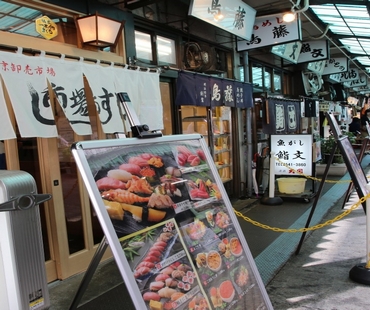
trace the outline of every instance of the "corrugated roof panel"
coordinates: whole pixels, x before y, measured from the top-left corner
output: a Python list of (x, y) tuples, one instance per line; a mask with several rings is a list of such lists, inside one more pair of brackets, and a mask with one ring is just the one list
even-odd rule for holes
[(40, 35), (36, 32), (34, 22), (35, 19), (44, 15), (40, 11), (16, 5), (2, 1), (0, 1), (0, 12), (2, 13), (0, 16), (0, 30), (12, 32), (31, 36), (40, 37)]
[(17, 18), (10, 16), (5, 16), (1, 18), (0, 19), (0, 30), (7, 31), (11, 30), (14, 27), (19, 24), (23, 23), (25, 21), (22, 21), (18, 18)]
[(17, 5), (16, 5), (2, 1), (0, 1), (0, 11), (3, 13), (8, 13), (13, 11), (18, 8), (20, 7)]
[(41, 37), (41, 35), (37, 33), (35, 28), (35, 24), (33, 22), (22, 26), (21, 28), (15, 30), (14, 32), (20, 34), (22, 34), (35, 37)]
[(12, 15), (26, 19), (31, 20), (37, 18), (38, 16), (42, 16), (42, 13), (39, 11), (31, 9), (25, 7), (21, 7), (19, 8), (13, 12), (12, 11)]
[[(349, 38), (340, 39), (341, 44), (351, 53), (358, 54), (369, 55), (370, 51), (370, 45), (369, 40), (365, 40), (357, 37), (370, 37), (370, 20), (369, 13), (365, 5), (354, 5), (327, 4), (323, 5), (311, 5), (310, 7), (320, 20), (329, 25), (330, 31), (335, 34), (349, 36)], [(356, 58), (362, 65), (370, 65), (369, 56), (361, 57)]]
[(363, 64), (366, 65), (370, 65), (370, 59), (367, 57), (357, 57), (356, 60), (357, 60)]

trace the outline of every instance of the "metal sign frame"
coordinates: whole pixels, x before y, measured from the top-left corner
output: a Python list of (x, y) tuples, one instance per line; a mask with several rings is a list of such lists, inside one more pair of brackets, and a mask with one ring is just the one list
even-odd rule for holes
[[(194, 134), (192, 135), (179, 135), (142, 139), (136, 138), (101, 140), (97, 141), (83, 141), (75, 143), (72, 147), (72, 152), (90, 197), (93, 206), (105, 235), (105, 240), (109, 245), (133, 303), (137, 309), (149, 309), (148, 302), (144, 301), (143, 289), (138, 285), (143, 282), (138, 280), (133, 269), (133, 263), (126, 258), (122, 245), (124, 241), (151, 228), (166, 227), (167, 223), (171, 223), (175, 220), (176, 230), (181, 241), (181, 252), (185, 251), (189, 262), (195, 262), (195, 254), (198, 249), (206, 249), (208, 245), (199, 241), (198, 247), (189, 246), (185, 227), (190, 224), (200, 219), (206, 221), (205, 212), (216, 212), (217, 208), (222, 208), (223, 212), (227, 214), (229, 218), (228, 225), (219, 233), (227, 235), (231, 233), (239, 239), (242, 249), (242, 255), (235, 258), (234, 263), (223, 269), (222, 274), (209, 278), (210, 282), (218, 278), (231, 278), (230, 271), (242, 265), (249, 271), (248, 289), (241, 295), (235, 291), (235, 298), (232, 300), (233, 304), (256, 309), (272, 309), (272, 307), (240, 226), (233, 209), (205, 140), (201, 135)], [(159, 157), (165, 151), (170, 161), (175, 162), (168, 151), (179, 148), (184, 147), (204, 152), (203, 162), (200, 166), (185, 164), (186, 167), (179, 164), (179, 168), (187, 180), (192, 179), (198, 175), (207, 175), (208, 179), (218, 187), (218, 196), (193, 200), (189, 190), (188, 198), (183, 193), (184, 200), (173, 205), (166, 218), (151, 226), (145, 222), (141, 225), (146, 228), (135, 231), (135, 227), (124, 224), (118, 227), (108, 212), (101, 192), (98, 187), (97, 182), (108, 169), (115, 169), (122, 158), (126, 159), (133, 154), (154, 154)], [(198, 287), (205, 297), (209, 299), (209, 281), (200, 280), (199, 274), (197, 278)], [(163, 260), (153, 266), (153, 275), (158, 274)], [(166, 264), (170, 259), (176, 263), (175, 255), (165, 259)], [(121, 233), (120, 228), (130, 229), (130, 232)], [(209, 227), (209, 231), (216, 238), (214, 229)], [(186, 293), (181, 302), (189, 301)], [(198, 274), (199, 270), (193, 265), (194, 274)], [(151, 211), (149, 207), (147, 214)], [(131, 217), (128, 212), (127, 217)], [(105, 247), (101, 247), (103, 252)]]

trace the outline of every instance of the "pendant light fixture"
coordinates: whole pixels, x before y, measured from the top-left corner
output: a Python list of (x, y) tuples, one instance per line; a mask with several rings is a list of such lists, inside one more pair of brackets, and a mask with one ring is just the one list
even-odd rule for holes
[(83, 44), (86, 44), (101, 48), (110, 47), (108, 46), (114, 47), (117, 45), (122, 29), (124, 25), (124, 21), (120, 22), (107, 17), (101, 15), (97, 13), (93, 15), (89, 15), (75, 19), (75, 23), (80, 35)]

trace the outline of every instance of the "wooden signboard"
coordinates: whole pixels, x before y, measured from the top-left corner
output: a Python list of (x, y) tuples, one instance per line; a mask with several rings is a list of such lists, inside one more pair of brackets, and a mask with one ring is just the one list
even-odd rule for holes
[(235, 309), (273, 309), (239, 224), (205, 141), (201, 135), (195, 135), (178, 135), (144, 139), (134, 138), (76, 142), (73, 146), (72, 151), (106, 238), (136, 309)]

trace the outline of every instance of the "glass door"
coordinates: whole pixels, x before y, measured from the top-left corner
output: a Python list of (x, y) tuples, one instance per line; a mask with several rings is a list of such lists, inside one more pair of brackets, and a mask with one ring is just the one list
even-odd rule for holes
[(233, 172), (232, 161), (233, 157), (232, 150), (231, 109), (232, 108), (224, 106), (211, 108), (192, 106), (181, 106), (181, 117), (182, 133), (187, 134), (198, 133), (203, 135), (208, 145), (219, 173), (223, 182), (227, 182), (233, 180)]
[(233, 165), (232, 161), (233, 157), (232, 150), (232, 142), (231, 119), (231, 107), (221, 106), (212, 108), (212, 131), (213, 153), (214, 160), (219, 173), (221, 178), (224, 183), (233, 180)]

